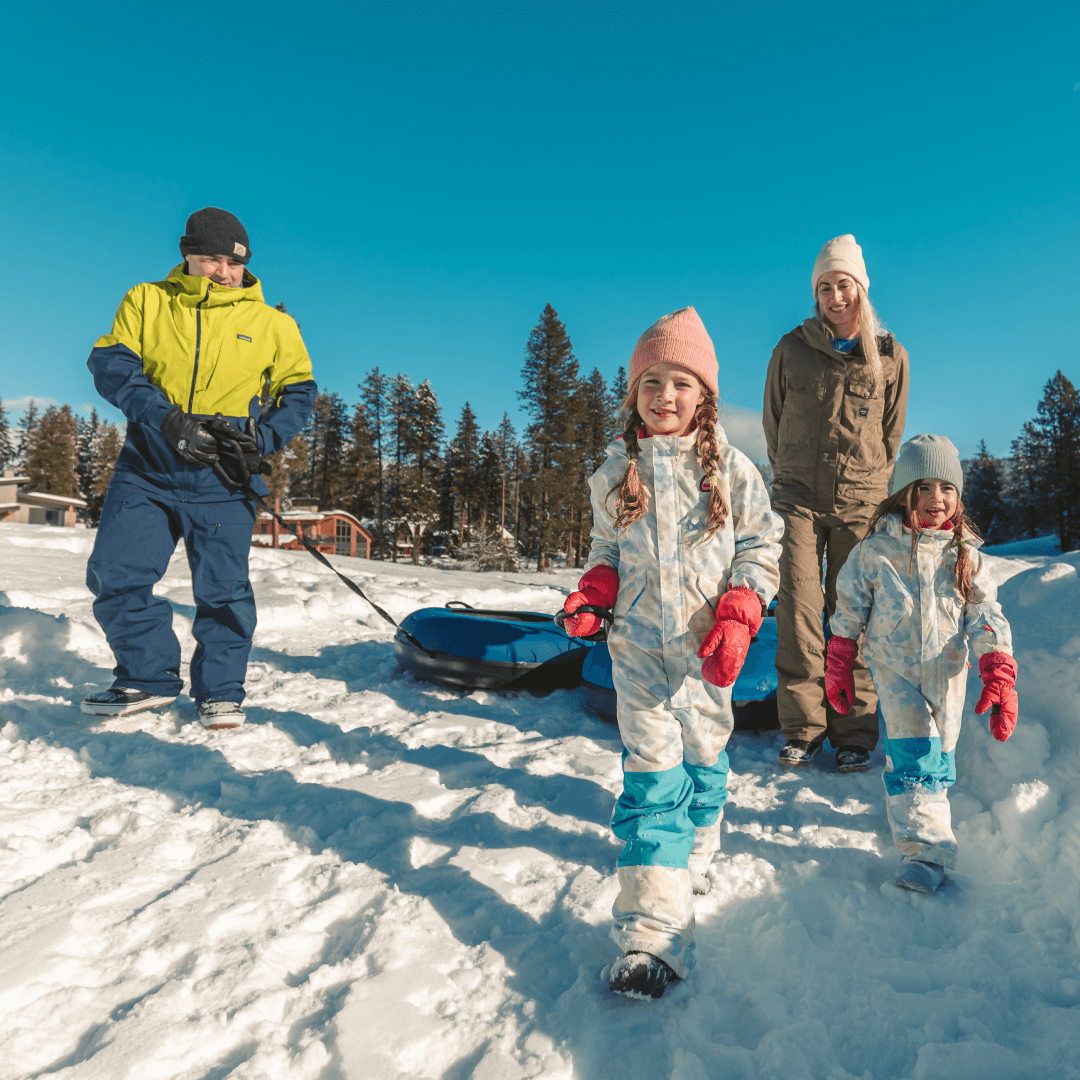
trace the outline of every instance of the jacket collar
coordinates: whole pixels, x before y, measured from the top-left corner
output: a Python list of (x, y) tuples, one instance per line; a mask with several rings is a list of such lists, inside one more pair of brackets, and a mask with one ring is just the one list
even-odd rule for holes
[[(658, 435), (646, 438), (639, 438), (638, 445), (641, 455), (652, 454), (654, 448), (668, 451), (693, 452), (696, 445), (697, 433), (679, 437)], [(620, 457), (624, 459), (628, 457), (623, 439), (620, 435), (607, 446), (608, 457)], [(727, 442), (726, 434), (721, 424), (717, 422), (715, 430), (718, 450), (722, 451)]]
[[(808, 318), (792, 332), (808, 345), (832, 358), (848, 358), (859, 359), (863, 357), (861, 342), (857, 342), (849, 353), (845, 354), (840, 353), (833, 347), (832, 342), (818, 318)], [(894, 340), (890, 333), (879, 338), (879, 351), (881, 356), (890, 356), (894, 354), (893, 346)]]
[[(893, 513), (879, 521), (875, 528), (875, 533), (885, 531), (890, 537), (910, 544), (911, 530), (903, 524), (900, 514)], [(928, 530), (921, 533), (921, 537), (928, 542), (945, 546), (953, 541), (953, 534), (952, 530), (945, 532), (938, 530)], [(983, 543), (982, 539), (974, 535), (969, 529), (964, 528), (964, 540), (966, 544), (976, 548), (981, 547)]]
[(185, 306), (194, 306), (201, 303), (203, 307), (222, 307), (246, 300), (264, 302), (261, 283), (245, 268), (242, 287), (235, 289), (220, 286), (206, 278), (185, 273), (186, 263), (182, 262), (171, 270), (166, 280), (173, 295)]

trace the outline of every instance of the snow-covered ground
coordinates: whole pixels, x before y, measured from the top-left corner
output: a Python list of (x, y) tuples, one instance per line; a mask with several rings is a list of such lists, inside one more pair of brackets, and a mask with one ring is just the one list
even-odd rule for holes
[[(110, 682), (111, 661), (82, 580), (92, 532), (4, 524), (0, 545), (0, 1077), (385, 1079), (704, 1078), (1000, 1080), (1080, 1077), (1080, 555), (994, 558), (1020, 661), (1021, 724), (1008, 744), (996, 744), (968, 707), (952, 801), (961, 847), (958, 870), (936, 898), (902, 892), (891, 885), (897, 862), (885, 819), (879, 750), (871, 774), (838, 776), (829, 753), (809, 772), (777, 771), (778, 733), (735, 735), (723, 852), (711, 870), (713, 893), (698, 900), (698, 970), (651, 1006), (614, 998), (605, 988), (616, 847), (607, 822), (621, 780), (617, 731), (583, 710), (581, 691), (468, 695), (415, 680), (395, 667), (389, 629), (308, 555), (254, 549), (251, 570), (261, 615), (249, 673), (248, 726), (235, 732), (204, 732), (187, 698), (158, 714), (100, 723), (78, 713), (81, 696)], [(337, 563), (395, 615), (457, 598), (484, 607), (556, 610), (577, 574), (468, 574), (342, 559)], [(186, 563), (178, 556), (162, 584), (189, 656), (192, 601)]]

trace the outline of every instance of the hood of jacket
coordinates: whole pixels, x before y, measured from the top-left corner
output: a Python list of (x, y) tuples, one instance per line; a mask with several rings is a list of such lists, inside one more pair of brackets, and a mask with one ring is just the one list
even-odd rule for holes
[(218, 284), (207, 278), (186, 273), (186, 262), (181, 262), (170, 271), (166, 279), (166, 286), (173, 298), (183, 305), (194, 307), (201, 303), (204, 308), (222, 307), (244, 301), (265, 302), (260, 281), (245, 268), (241, 288), (232, 288)]

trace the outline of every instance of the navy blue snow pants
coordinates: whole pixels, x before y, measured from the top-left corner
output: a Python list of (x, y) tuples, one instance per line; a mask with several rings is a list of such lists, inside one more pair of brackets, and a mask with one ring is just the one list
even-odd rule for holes
[(87, 585), (96, 597), (93, 609), (117, 660), (114, 685), (162, 695), (178, 695), (184, 684), (179, 676), (180, 646), (172, 627), (172, 606), (167, 599), (153, 595), (153, 587), (164, 575), (179, 538), (184, 539), (191, 571), (196, 609), (192, 632), (198, 643), (190, 665), (191, 695), (197, 703), (205, 700), (243, 702), (247, 660), (256, 623), (254, 595), (248, 577), (248, 562), (254, 519), (254, 508), (246, 501), (195, 503), (148, 491), (117, 476), (109, 486), (87, 572)]

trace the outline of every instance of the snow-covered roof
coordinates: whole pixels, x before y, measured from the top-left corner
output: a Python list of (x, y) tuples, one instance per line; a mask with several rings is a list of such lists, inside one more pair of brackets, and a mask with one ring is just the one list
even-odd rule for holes
[(74, 497), (62, 496), (40, 492), (32, 491), (30, 492), (21, 492), (18, 497), (20, 503), (40, 503), (44, 505), (71, 506), (86, 508), (87, 504), (84, 500)]

